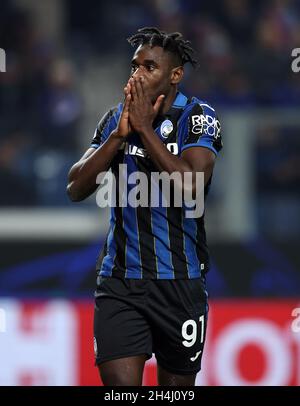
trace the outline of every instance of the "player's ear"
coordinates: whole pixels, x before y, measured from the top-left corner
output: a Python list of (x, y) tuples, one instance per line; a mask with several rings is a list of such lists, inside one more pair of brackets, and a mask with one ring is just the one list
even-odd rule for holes
[(173, 68), (171, 72), (171, 84), (178, 84), (182, 79), (184, 72), (183, 66), (180, 66)]

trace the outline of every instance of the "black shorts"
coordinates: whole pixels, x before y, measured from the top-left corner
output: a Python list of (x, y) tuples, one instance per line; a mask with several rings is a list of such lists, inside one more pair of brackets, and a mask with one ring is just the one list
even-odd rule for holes
[(152, 353), (156, 355), (157, 363), (164, 369), (172, 373), (180, 375), (195, 374), (200, 370), (206, 332), (208, 307), (205, 285), (203, 279), (179, 280), (140, 280), (100, 277), (95, 295), (94, 334), (94, 341), (96, 361), (98, 365), (106, 361), (127, 357), (146, 354), (148, 359), (152, 357)]

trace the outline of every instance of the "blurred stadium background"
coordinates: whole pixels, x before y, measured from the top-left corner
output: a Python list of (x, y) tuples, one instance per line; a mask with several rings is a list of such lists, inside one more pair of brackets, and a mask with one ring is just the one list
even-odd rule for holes
[[(93, 291), (95, 283), (95, 262), (107, 228), (108, 212), (96, 206), (95, 196), (80, 204), (70, 204), (65, 193), (67, 171), (88, 147), (98, 120), (107, 109), (122, 98), (122, 89), (129, 74), (131, 50), (125, 39), (142, 26), (157, 26), (167, 31), (181, 31), (197, 48), (200, 67), (196, 72), (187, 67), (182, 89), (212, 103), (218, 112), (223, 126), (224, 148), (217, 163), (213, 187), (207, 203), (207, 229), (213, 266), (207, 277), (211, 303), (207, 342), (202, 371), (197, 378), (198, 385), (300, 385), (300, 333), (293, 309), (300, 307), (300, 260), (299, 245), (300, 223), (300, 75), (291, 70), (291, 50), (300, 46), (300, 2), (291, 0), (258, 1), (242, 0), (207, 1), (193, 0), (85, 0), (0, 0), (0, 47), (6, 51), (7, 72), (0, 75), (0, 385), (98, 385), (98, 376), (93, 364)], [(144, 381), (148, 385), (155, 384), (155, 361), (147, 362)]]

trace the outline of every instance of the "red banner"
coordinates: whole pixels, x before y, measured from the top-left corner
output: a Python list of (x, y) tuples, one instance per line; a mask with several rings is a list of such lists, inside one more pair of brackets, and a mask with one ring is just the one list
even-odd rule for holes
[[(230, 301), (211, 301), (210, 307), (207, 334), (202, 369), (197, 378), (197, 385), (270, 385), (279, 386), (300, 384), (300, 302), (284, 300), (276, 301), (252, 301), (248, 300)], [(100, 381), (97, 369), (94, 365), (93, 342), (93, 303), (87, 302), (50, 301), (40, 302), (22, 302), (14, 300), (0, 300), (0, 385), (99, 385)], [(154, 357), (145, 364), (144, 385), (156, 385), (156, 365)]]

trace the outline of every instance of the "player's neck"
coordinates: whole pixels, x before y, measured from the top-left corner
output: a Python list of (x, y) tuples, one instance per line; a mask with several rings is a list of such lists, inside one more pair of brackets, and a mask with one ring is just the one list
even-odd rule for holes
[(170, 109), (173, 104), (177, 94), (177, 86), (173, 86), (175, 87), (172, 87), (169, 93), (166, 97), (162, 105), (161, 112), (162, 115), (166, 114)]

